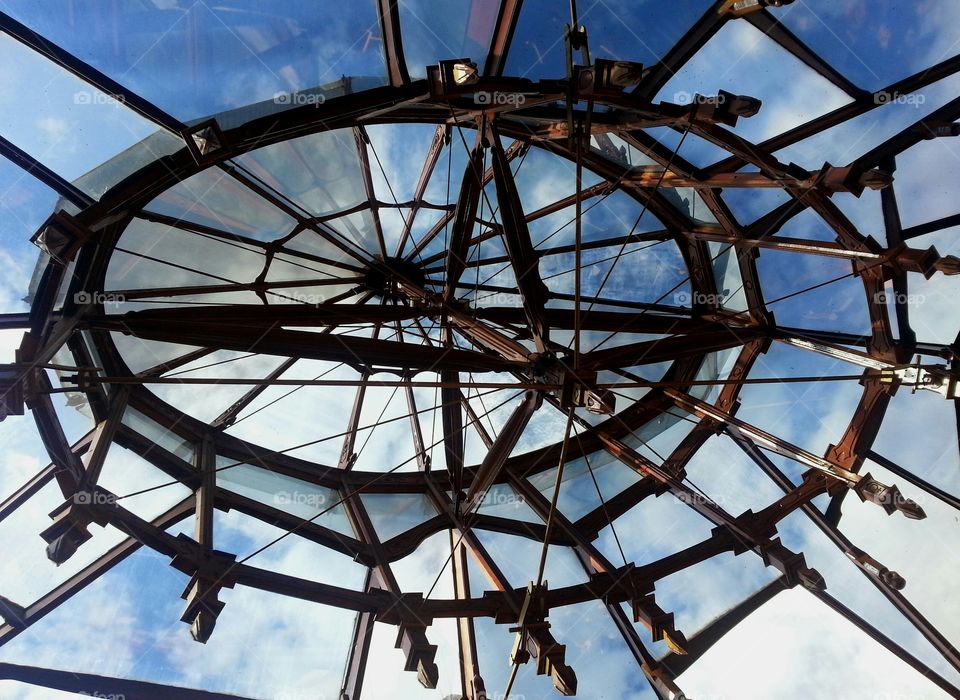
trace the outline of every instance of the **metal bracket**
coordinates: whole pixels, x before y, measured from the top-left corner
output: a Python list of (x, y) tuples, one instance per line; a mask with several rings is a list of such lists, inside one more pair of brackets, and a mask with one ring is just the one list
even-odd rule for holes
[(0, 423), (9, 415), (16, 415), (21, 416), (25, 414), (25, 394), (24, 389), (25, 377), (22, 366), (14, 364), (2, 364), (0, 368)]
[(955, 399), (960, 398), (960, 391), (958, 391), (958, 382), (959, 378), (947, 365), (921, 365), (918, 360), (917, 364), (898, 367), (888, 368), (881, 370), (881, 382), (891, 384), (895, 382), (900, 385), (910, 387), (913, 394), (919, 389), (931, 391), (939, 394), (946, 399)]
[(182, 550), (172, 558), (170, 565), (191, 577), (180, 597), (186, 600), (186, 606), (180, 620), (191, 625), (190, 633), (193, 639), (201, 643), (206, 643), (210, 637), (225, 603), (217, 598), (223, 587), (232, 588), (236, 580), (229, 574), (235, 563), (236, 555), (216, 550), (207, 550), (191, 538), (181, 533), (178, 537), (178, 543), (182, 545)]

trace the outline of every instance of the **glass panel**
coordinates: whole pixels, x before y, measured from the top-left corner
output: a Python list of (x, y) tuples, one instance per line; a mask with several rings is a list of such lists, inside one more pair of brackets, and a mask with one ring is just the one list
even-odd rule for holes
[(353, 452), (358, 455), (355, 466), (357, 470), (384, 472), (399, 467), (398, 471), (417, 471), (417, 465), (405, 390), (398, 387), (379, 387), (374, 384), (367, 387), (363, 401), (359, 425), (372, 427), (358, 431)]
[(447, 59), (470, 58), (482, 72), (496, 22), (500, 4), (498, 0), (404, 0), (399, 5), (404, 50), (408, 71), (412, 78), (422, 78), (426, 76), (425, 66)]
[[(710, 3), (702, 0), (680, 3), (650, 3), (609, 6), (603, 3), (578, 3), (578, 23), (587, 27), (592, 58), (638, 61), (646, 65), (654, 65), (708, 8)], [(505, 74), (535, 79), (564, 77), (566, 73), (564, 53), (564, 29), (571, 21), (569, 3), (563, 0), (528, 0), (524, 4), (508, 57)]]
[(527, 522), (542, 523), (542, 521), (519, 494), (509, 484), (495, 484), (489, 488), (480, 506), (476, 509), (477, 513)]
[[(4, 33), (0, 37), (0, 60), (4, 65), (17, 66), (17, 71), (8, 73), (5, 86), (0, 131), (3, 136), (66, 179), (73, 180), (157, 131), (157, 127), (122, 104), (87, 84)], [(172, 137), (153, 141), (154, 157), (165, 155), (183, 147), (182, 139)], [(115, 173), (108, 181), (110, 185), (128, 175), (129, 171)], [(103, 189), (102, 184), (87, 192), (97, 198)], [(90, 180), (82, 180), (79, 185), (90, 185)], [(22, 109), (23, 104), (30, 104), (30, 109)]]
[[(745, 225), (753, 222), (787, 201), (792, 197), (779, 187), (761, 188), (744, 188), (729, 188), (722, 191), (721, 198), (731, 210), (738, 222)], [(758, 172), (755, 167), (743, 167), (739, 172)]]
[(957, 96), (960, 86), (960, 75), (952, 75), (916, 92), (901, 96), (880, 106), (874, 110), (798, 142), (775, 153), (778, 159), (785, 163), (794, 162), (810, 170), (819, 170), (825, 161), (838, 165), (848, 163), (915, 123)]
[[(572, 162), (550, 153), (542, 149), (534, 147), (529, 150), (521, 161), (517, 161), (513, 166), (514, 178), (524, 212), (529, 214), (576, 192), (576, 169)], [(582, 183), (584, 189), (594, 185), (601, 181), (600, 177), (584, 168)], [(495, 188), (489, 187), (488, 200), (496, 208)]]
[(724, 553), (657, 581), (655, 590), (657, 602), (664, 610), (674, 613), (676, 626), (688, 639), (719, 615), (748, 597), (779, 576), (780, 572), (772, 568), (765, 567), (761, 559), (751, 551), (739, 556), (729, 553)]
[[(569, 462), (564, 467), (563, 480), (558, 501), (558, 508), (570, 521), (576, 521), (602, 505), (597, 491), (598, 486), (605, 502), (641, 479), (641, 477), (621, 462), (605, 452), (599, 452)], [(557, 469), (553, 468), (528, 478), (531, 484), (541, 492), (548, 501), (552, 498), (556, 483)], [(589, 474), (592, 468), (593, 477)]]
[[(3, 647), (3, 661), (204, 689), (252, 698), (317, 697), (318, 693), (331, 696), (339, 691), (355, 615), (351, 612), (243, 587), (223, 588), (219, 598), (225, 602), (210, 643), (201, 645), (191, 639), (188, 626), (179, 620), (184, 604), (179, 596), (189, 579), (169, 565), (169, 559), (144, 549), (132, 555), (33, 626), (29, 633), (22, 634)], [(55, 697), (40, 688), (26, 700)]]
[(663, 168), (653, 159), (637, 148), (626, 141), (615, 133), (599, 133), (591, 136), (591, 149), (603, 155), (610, 160), (628, 167), (641, 167), (662, 172)]
[(721, 305), (728, 309), (736, 311), (746, 311), (749, 305), (746, 297), (736, 248), (732, 245), (709, 241), (708, 246), (713, 264), (713, 270), (715, 277)]
[(146, 210), (262, 241), (268, 241), (285, 236), (293, 231), (295, 223), (293, 219), (216, 167), (202, 171), (178, 183), (153, 200), (146, 206)]
[(33, 416), (8, 416), (0, 425), (0, 449), (4, 455), (4, 468), (0, 470), (0, 502), (47, 466), (50, 462), (49, 457), (40, 439)]
[[(475, 534), (494, 561), (499, 564), (504, 574), (514, 588), (521, 588), (536, 578), (542, 548), (542, 544), (526, 538), (487, 531), (479, 530)], [(585, 582), (588, 578), (571, 548), (557, 545), (550, 545), (544, 576), (544, 580), (548, 581), (551, 589)], [(492, 589), (488, 584), (486, 590)]]
[(354, 91), (385, 83), (386, 73), (375, 0), (354, 3), (346, 13), (342, 5), (295, 0), (269, 6), (254, 0), (229, 0), (215, 4), (152, 3), (88, 4), (65, 11), (61, 5), (11, 0), (4, 11), (180, 119), (186, 121), (268, 99), (273, 110), (300, 104), (293, 100), (271, 100), (278, 93), (290, 93), (341, 80), (341, 76), (351, 77)]
[[(845, 555), (802, 513), (796, 512), (783, 521), (778, 528), (784, 543), (790, 549), (803, 552), (808, 565), (816, 569), (825, 577), (830, 593), (942, 675), (956, 684), (958, 675), (935, 650), (874, 586), (870, 584)], [(879, 508), (848, 498), (844, 503), (840, 529), (856, 544), (895, 570), (900, 569), (907, 577), (906, 597), (915, 603), (912, 591), (915, 586), (925, 587), (914, 568), (904, 569), (912, 552), (925, 550), (924, 542), (932, 542), (940, 536), (922, 528), (930, 519), (913, 522), (907, 527), (896, 527), (898, 523)], [(940, 547), (941, 558), (935, 561), (923, 556), (915, 558), (917, 566), (927, 565), (927, 571), (921, 578), (945, 576), (956, 567), (955, 558)], [(950, 636), (957, 618), (949, 611), (934, 617), (935, 624)], [(901, 555), (892, 559), (881, 542), (885, 537)], [(892, 483), (890, 476), (878, 469), (874, 475), (885, 483)], [(837, 619), (837, 631), (843, 633), (851, 627)], [(952, 602), (947, 594), (941, 592), (941, 601), (948, 605)], [(758, 631), (745, 625), (740, 630), (758, 635)], [(798, 607), (787, 613), (795, 621)], [(866, 524), (853, 530), (852, 525), (858, 522)], [(954, 537), (949, 528), (940, 532)], [(898, 531), (897, 536), (889, 536), (893, 529)], [(851, 638), (863, 639), (862, 633)]]
[(0, 158), (0, 209), (5, 223), (0, 231), (0, 258), (4, 271), (0, 284), (0, 313), (22, 312), (29, 309), (28, 300), (35, 290), (40, 251), (28, 240), (52, 212), (57, 204), (58, 194), (5, 158)]
[[(600, 291), (600, 298), (623, 301), (670, 303), (669, 297), (687, 277), (684, 262), (675, 244), (670, 242), (636, 243), (604, 249), (584, 250), (581, 254), (581, 269), (591, 271), (581, 276), (581, 293), (586, 296), (595, 296)], [(550, 290), (557, 293), (573, 294), (575, 290), (575, 252), (545, 256), (540, 260), (541, 275)]]
[[(864, 466), (864, 472), (868, 471), (876, 478), (886, 484), (897, 483), (905, 493), (919, 498), (927, 517), (910, 528), (899, 527), (881, 509), (862, 507), (855, 501), (845, 502), (840, 527), (851, 539), (877, 559), (906, 579), (905, 595), (947, 638), (955, 643), (960, 637), (960, 622), (955, 601), (945, 594), (945, 586), (938, 576), (960, 569), (960, 556), (954, 548), (944, 545), (960, 536), (960, 526), (955, 509), (913, 486), (869, 460)], [(915, 407), (919, 411), (929, 415), (930, 411)]]
[(151, 389), (156, 396), (187, 414), (207, 423), (213, 421), (253, 387), (249, 385), (219, 383), (220, 379), (226, 380), (268, 376), (283, 360), (279, 357), (220, 350), (199, 359), (167, 375), (185, 379), (203, 379), (212, 381), (195, 384), (168, 383), (152, 385)]
[(896, 156), (895, 189), (902, 226), (907, 227), (935, 220), (955, 214), (960, 210), (952, 184), (960, 181), (960, 161), (954, 148), (948, 147), (946, 139), (923, 141)]
[[(192, 490), (179, 483), (171, 483), (171, 477), (142, 457), (113, 443), (109, 450), (100, 476), (97, 483), (120, 498), (120, 505), (147, 521), (151, 521), (192, 494)], [(152, 488), (154, 490), (134, 496), (125, 497), (129, 494)]]
[(716, 218), (701, 197), (694, 188), (663, 188), (660, 193), (686, 217), (696, 222), (717, 224)]
[[(682, 158), (694, 165), (703, 167), (724, 159), (730, 155), (726, 150), (703, 138), (688, 132), (682, 132), (669, 127), (655, 127), (644, 130), (659, 143), (671, 152), (675, 152)], [(663, 100), (669, 101), (675, 97), (678, 101), (687, 100), (690, 93), (685, 90), (681, 90), (674, 94), (668, 95), (664, 94)]]
[[(267, 388), (240, 413), (236, 421), (227, 429), (227, 433), (270, 450), (279, 450), (291, 455), (329, 466), (338, 465), (350, 411), (343, 408), (352, 405), (354, 388), (349, 387), (297, 386), (273, 386)], [(356, 381), (359, 375), (356, 371), (341, 364), (309, 360), (300, 360), (282, 376), (286, 379), (335, 379)]]
[[(741, 393), (742, 405), (736, 416), (818, 455), (823, 455), (829, 445), (838, 442), (856, 408), (863, 391), (857, 380), (753, 384), (745, 385)], [(863, 368), (816, 353), (775, 342), (767, 352), (759, 357), (750, 374), (750, 378), (819, 377), (834, 375), (861, 375)]]
[[(620, 238), (631, 233), (642, 233), (664, 229), (663, 225), (649, 210), (645, 211), (642, 204), (624, 192), (617, 190), (599, 197), (584, 199), (582, 203), (581, 234), (582, 242), (593, 242)], [(546, 250), (575, 244), (575, 206), (569, 206), (557, 211), (531, 220), (528, 226), (533, 243), (537, 249)], [(610, 245), (611, 253), (616, 253), (620, 245)]]
[(277, 190), (285, 197), (317, 216), (347, 209), (367, 199), (361, 174), (355, 136), (352, 129), (337, 129), (274, 144), (245, 154), (234, 160)]
[(103, 527), (93, 524), (87, 528), (92, 537), (81, 545), (72, 557), (58, 566), (48, 559), (45, 549), (46, 543), (40, 536), (40, 532), (52, 524), (49, 514), (64, 503), (64, 497), (55, 481), (46, 484), (29, 499), (0, 523), (0, 539), (4, 544), (5, 563), (0, 569), (0, 590), (4, 596), (21, 605), (28, 605), (106, 553), (108, 549), (125, 539), (126, 534), (111, 526)]
[(172, 431), (162, 426), (135, 409), (128, 407), (123, 416), (122, 423), (144, 436), (153, 443), (179, 457), (189, 464), (194, 464), (195, 450), (193, 445)]
[(866, 306), (867, 301), (862, 281), (851, 276), (851, 262), (836, 258), (799, 254), (774, 250), (763, 250), (759, 256), (757, 265), (767, 307), (775, 313), (778, 323), (784, 326), (863, 333), (869, 332), (870, 323)]
[[(726, 23), (671, 79), (658, 94), (659, 99), (675, 103), (690, 103), (693, 93), (715, 97), (720, 89), (757, 98), (764, 102), (758, 115), (739, 120), (735, 129), (737, 134), (755, 143), (764, 140), (848, 103), (851, 98), (776, 44), (748, 22), (736, 21)], [(731, 68), (731, 50), (734, 55), (735, 69)]]
[[(694, 511), (689, 506), (670, 494), (657, 497), (649, 497), (614, 521), (613, 526), (616, 530), (627, 561), (642, 565), (659, 559), (709, 538), (713, 525)], [(601, 531), (596, 546), (613, 562), (621, 564), (624, 560), (609, 525)], [(648, 533), (643, 537), (627, 536), (630, 533)]]
[(785, 237), (819, 241), (827, 241), (832, 242), (836, 241), (837, 234), (820, 215), (810, 208), (805, 209), (788, 219), (776, 233), (776, 235)]
[(141, 339), (120, 333), (111, 332), (109, 337), (132, 373), (138, 373), (184, 356), (197, 350), (197, 346), (192, 346)]
[[(890, 695), (921, 699), (947, 697), (940, 690), (901, 660), (820, 603), (805, 591), (794, 589), (779, 594), (724, 637), (684, 673), (680, 685), (692, 697), (744, 697), (744, 676), (750, 674), (749, 698), (784, 697), (785, 687), (800, 696), (883, 698)], [(788, 640), (774, 631), (784, 629), (797, 630), (802, 620), (802, 630)], [(777, 669), (773, 672), (753, 673), (755, 668)], [(856, 648), (857, 653), (851, 656), (848, 650)]]
[(363, 493), (361, 497), (379, 538), (383, 542), (436, 516), (437, 512), (428, 498), (422, 494), (375, 494)]
[(301, 518), (353, 537), (354, 533), (343, 506), (338, 504), (340, 496), (333, 490), (292, 477), (274, 472), (268, 468), (245, 464), (238, 464), (236, 460), (222, 455), (217, 455), (217, 483), (219, 487), (247, 497), (274, 508), (280, 509)]
[(955, 4), (947, 0), (935, 0), (924, 5), (889, 3), (870, 3), (866, 5), (858, 0), (803, 0), (777, 14), (778, 19), (805, 42), (861, 88), (875, 90), (958, 54), (954, 39), (960, 26)]
[(194, 234), (180, 229), (135, 218), (124, 232), (110, 261), (106, 276), (106, 287), (116, 289), (149, 289), (182, 286), (204, 286), (253, 281), (265, 265), (265, 258), (257, 248)]
[(251, 566), (283, 575), (361, 591), (367, 569), (347, 556), (304, 538), (285, 535), (296, 530), (279, 528), (235, 510), (227, 512), (214, 510), (214, 540), (216, 549), (236, 554), (238, 559)]

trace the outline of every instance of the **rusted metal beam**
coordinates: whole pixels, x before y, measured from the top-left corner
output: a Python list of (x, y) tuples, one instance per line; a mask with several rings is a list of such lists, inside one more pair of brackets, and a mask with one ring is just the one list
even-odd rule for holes
[(829, 63), (823, 59), (780, 22), (778, 18), (771, 14), (767, 9), (752, 13), (745, 16), (746, 21), (752, 25), (787, 51), (836, 87), (852, 97), (863, 97), (871, 93), (860, 88), (849, 80)]
[(739, 346), (766, 337), (766, 330), (751, 328), (730, 328), (714, 332), (708, 331), (681, 336), (671, 336), (661, 339), (628, 344), (612, 348), (587, 352), (581, 357), (581, 368), (603, 370), (645, 364), (651, 364), (687, 356), (700, 355)]
[(366, 196), (370, 204), (370, 213), (382, 259), (388, 257), (376, 194), (372, 176), (368, 150), (369, 138), (366, 131), (362, 126), (354, 127), (355, 144), (360, 166), (360, 172)]
[(489, 129), (492, 160), (500, 217), (503, 227), (502, 236), (514, 274), (527, 322), (538, 352), (543, 352), (549, 342), (549, 325), (545, 316), (545, 307), (549, 293), (539, 273), (539, 259), (533, 247), (516, 184), (498, 132), (494, 124)]
[(378, 0), (377, 6), (379, 13), (381, 36), (390, 84), (396, 88), (410, 82), (403, 49), (401, 26), (398, 0)]
[(297, 536), (321, 545), (326, 548), (345, 555), (358, 562), (368, 566), (372, 565), (373, 561), (369, 546), (351, 537), (317, 523), (307, 520), (281, 509), (260, 502), (225, 489), (216, 489), (215, 507), (224, 511), (234, 510), (286, 531), (294, 531)]
[(497, 479), (505, 463), (522, 435), (534, 413), (542, 404), (542, 397), (539, 393), (528, 391), (520, 403), (505, 423), (487, 453), (483, 461), (475, 473), (465, 498), (460, 506), (463, 513), (470, 513), (482, 504), (489, 489)]
[(482, 180), (484, 168), (486, 145), (483, 130), (478, 130), (475, 144), (470, 152), (461, 182), (460, 189), (453, 220), (446, 260), (443, 299), (448, 304), (454, 300), (456, 287), (464, 270), (468, 257), (479, 205), (483, 190)]
[(507, 51), (511, 44), (521, 11), (523, 0), (504, 0), (500, 4), (499, 10), (490, 45), (483, 71), (483, 76), (502, 76), (506, 63)]
[(140, 680), (107, 676), (0, 662), (0, 679), (15, 681), (54, 690), (102, 698), (121, 698), (127, 700), (156, 700), (160, 698), (174, 697), (186, 700), (253, 700), (234, 694), (228, 694), (173, 685), (156, 683)]
[(898, 510), (912, 520), (926, 517), (922, 508), (910, 499), (903, 496), (896, 486), (886, 486), (878, 482), (869, 475), (859, 475), (836, 462), (829, 452), (827, 457), (822, 458), (741, 420), (703, 401), (678, 390), (667, 388), (663, 392), (674, 400), (678, 406), (702, 416), (708, 416), (725, 425), (727, 430), (732, 434), (745, 436), (759, 445), (791, 459), (844, 484), (850, 489), (854, 490), (862, 500), (868, 500), (882, 507), (889, 515)]
[[(344, 680), (339, 700), (360, 700), (363, 683), (367, 670), (367, 665), (376, 617), (374, 613), (369, 611), (358, 612), (355, 620), (351, 646), (347, 662)], [(369, 590), (379, 581), (372, 570), (368, 569), (364, 584), (364, 590)]]
[[(472, 618), (460, 617), (457, 621), (457, 626), (461, 675), (461, 689), (464, 700), (486, 700), (486, 691), (485, 684), (480, 672), (478, 648), (474, 622)], [(454, 594), (457, 599), (469, 599), (471, 595), (467, 556), (467, 545), (454, 530), (450, 530), (450, 545), (452, 549), (452, 572), (454, 583)]]
[(82, 482), (85, 469), (80, 457), (73, 452), (61, 425), (52, 402), (50, 392), (53, 389), (45, 370), (37, 370), (35, 374), (36, 391), (27, 396), (27, 405), (30, 409), (42, 442), (51, 460), (56, 466), (56, 479), (64, 497), (72, 496), (78, 485)]
[(678, 70), (697, 53), (722, 27), (728, 19), (728, 15), (718, 11), (724, 3), (720, 0), (709, 7), (704, 14), (660, 60), (656, 65), (646, 70), (642, 81), (633, 94), (650, 101)]
[(139, 311), (121, 315), (106, 317), (87, 317), (87, 325), (104, 330), (114, 330), (141, 338), (262, 354), (325, 360), (345, 363), (358, 368), (384, 366), (411, 370), (506, 371), (516, 366), (514, 362), (489, 355), (467, 350), (421, 346), (413, 353), (408, 343), (345, 335), (327, 335), (303, 331), (287, 330), (277, 325), (239, 325), (235, 323), (213, 323), (194, 319), (183, 321), (165, 320), (161, 322), (150, 316), (143, 317)]
[(423, 618), (417, 611), (404, 604), (401, 599), (402, 591), (390, 567), (387, 557), (375, 528), (359, 496), (343, 493), (343, 504), (359, 537), (369, 545), (375, 563), (374, 570), (380, 587), (401, 601), (393, 612), (400, 621), (396, 647), (402, 649), (406, 658), (405, 670), (416, 672), (419, 681), (425, 688), (435, 688), (438, 682), (439, 672), (435, 660), (437, 647), (429, 643), (426, 636), (426, 630), (432, 620)]

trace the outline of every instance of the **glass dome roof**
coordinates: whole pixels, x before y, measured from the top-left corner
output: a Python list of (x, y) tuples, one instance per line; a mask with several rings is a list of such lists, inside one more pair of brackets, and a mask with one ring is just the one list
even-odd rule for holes
[(555, 0), (365, 0), (355, 3), (147, 0), (93, 3), (6, 1), (0, 9), (0, 51), (7, 69), (0, 96), (0, 204), (4, 209), (0, 322), (0, 543), (0, 695), (13, 698), (438, 698), (960, 698), (960, 620), (955, 583), (960, 487), (957, 212), (960, 6), (946, 0), (917, 3), (805, 0), (580, 3)]

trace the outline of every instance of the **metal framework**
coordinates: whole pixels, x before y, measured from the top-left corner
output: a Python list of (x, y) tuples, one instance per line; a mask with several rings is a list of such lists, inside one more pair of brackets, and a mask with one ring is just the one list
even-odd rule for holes
[[(878, 94), (908, 94), (960, 70), (955, 57), (873, 93), (859, 88), (777, 21), (777, 2), (760, 2), (748, 15), (728, 2), (716, 2), (664, 57), (626, 85), (604, 76), (601, 63), (568, 66), (575, 77), (592, 67), (591, 79), (526, 80), (503, 75), (522, 2), (501, 2), (485, 64), (469, 79), (456, 79), (463, 59), (441, 61), (424, 80), (412, 80), (405, 64), (397, 2), (377, 2), (389, 84), (260, 117), (226, 129), (207, 122), (189, 127), (16, 21), (0, 14), (0, 30), (184, 140), (183, 149), (143, 166), (95, 200), (4, 139), (0, 153), (57, 191), (73, 208), (50, 217), (36, 238), (47, 254), (30, 313), (0, 316), (0, 328), (25, 330), (16, 362), (2, 369), (4, 416), (30, 411), (49, 456), (50, 464), (0, 504), (0, 519), (6, 519), (46, 485), (56, 482), (64, 502), (38, 530), (54, 563), (66, 562), (87, 544), (92, 524), (118, 528), (127, 538), (35, 602), (0, 599), (0, 646), (23, 632), (144, 546), (156, 551), (189, 578), (183, 618), (195, 640), (216, 645), (222, 588), (244, 586), (357, 613), (340, 698), (360, 699), (375, 623), (395, 625), (408, 670), (427, 688), (436, 687), (439, 673), (430, 629), (435, 619), (456, 619), (463, 699), (478, 700), (494, 693), (480, 660), (475, 620), (491, 617), (514, 642), (512, 669), (530, 661), (563, 696), (578, 694), (576, 667), (567, 663), (564, 639), (550, 625), (553, 610), (599, 600), (658, 698), (684, 698), (675, 679), (739, 622), (782, 590), (801, 586), (956, 698), (960, 689), (825, 591), (827, 580), (779, 540), (777, 524), (795, 511), (804, 513), (958, 673), (959, 651), (902, 593), (905, 582), (838, 529), (847, 491), (897, 518), (921, 519), (925, 511), (896, 487), (862, 472), (868, 458), (899, 476), (909, 493), (924, 493), (960, 509), (957, 497), (872, 450), (888, 403), (897, 390), (929, 389), (956, 400), (957, 348), (916, 341), (905, 300), (911, 275), (956, 275), (960, 260), (910, 245), (920, 235), (957, 224), (957, 215), (903, 229), (891, 180), (896, 156), (960, 117), (960, 97), (845, 166), (810, 171), (778, 160), (774, 152), (881, 106)], [(730, 21), (747, 21), (851, 98), (847, 105), (758, 144), (736, 135), (735, 124), (757, 110), (744, 95), (680, 105), (653, 99), (673, 74)], [(840, 440), (819, 456), (737, 417), (740, 392), (754, 380), (750, 369), (776, 342), (847, 365), (863, 394)], [(844, 260), (863, 287), (872, 331), (862, 336), (779, 326), (762, 290), (755, 260), (767, 250)], [(207, 275), (208, 284), (115, 287), (108, 271), (133, 220), (153, 221), (191, 235), (236, 245), (262, 258), (262, 269), (251, 282)], [(326, 466), (250, 443), (227, 432), (269, 389), (284, 386), (355, 386), (346, 431), (318, 426), (318, 437), (342, 441), (340, 461)], [(326, 132), (345, 135), (361, 166), (365, 200), (350, 211), (315, 215), (287, 196), (267, 172), (256, 172), (238, 159), (250, 151)], [(369, 571), (361, 589), (325, 584), (261, 568), (218, 548), (213, 513), (233, 510), (349, 557)], [(780, 576), (697, 633), (686, 636), (655, 598), (657, 581), (725, 552), (759, 557)], [(294, 222), (288, 236), (272, 242), (150, 210), (154, 199), (205, 169), (214, 169), (247, 195), (267, 201)], [(653, 562), (615, 564), (597, 545), (598, 536), (646, 498), (676, 498), (711, 524), (709, 538)], [(625, 248), (663, 242), (677, 246), (692, 304), (584, 292), (581, 275), (591, 251), (619, 250), (613, 265), (630, 266)], [(735, 514), (691, 487), (685, 467), (711, 436), (726, 434), (784, 495), (761, 510)], [(352, 536), (229, 489), (219, 476), (239, 464), (330, 491), (348, 516)], [(141, 454), (192, 495), (150, 521), (138, 516), (98, 481), (113, 443)], [(365, 128), (411, 122), (437, 125), (410, 202), (380, 201), (375, 184), (380, 161)], [(375, 387), (392, 387), (404, 400), (417, 471), (356, 468), (366, 419)], [(510, 581), (477, 533), (483, 530), (518, 537), (575, 553), (586, 582), (553, 588), (531, 564), (529, 586)], [(0, 663), (0, 677), (67, 691), (142, 697), (222, 698), (225, 694)], [(564, 466), (605, 457), (638, 474), (637, 481), (576, 520), (557, 506)], [(449, 533), (453, 598), (403, 589), (391, 567), (436, 533)], [(578, 172), (577, 191), (535, 211), (525, 209), (516, 179), (524, 158), (537, 151)], [(582, 238), (582, 210), (622, 192), (662, 223), (662, 229)], [(155, 386), (240, 385), (245, 393), (208, 423), (157, 398)], [(360, 494), (418, 494), (428, 499), (436, 515), (385, 538)], [(839, 191), (860, 195), (866, 187), (881, 188), (887, 247), (859, 231), (830, 198)], [(225, 350), (279, 358), (267, 375), (179, 376), (176, 371)], [(789, 201), (753, 223), (741, 224), (724, 202), (722, 190), (778, 188)], [(83, 393), (96, 419), (94, 431), (70, 445), (50, 397), (60, 389)], [(730, 154), (710, 167), (699, 169), (645, 131), (657, 126), (696, 136)], [(194, 348), (137, 373), (114, 341), (119, 334)], [(695, 424), (673, 451), (651, 459), (639, 431), (665, 419)], [(454, 202), (429, 201), (427, 190), (448, 149), (465, 153)], [(739, 270), (746, 310), (725, 307), (711, 243), (720, 244)], [(566, 434), (533, 451), (516, 451), (532, 420), (546, 411), (567, 420)], [(540, 520), (532, 523), (481, 511), (493, 488), (510, 488)], [(537, 242), (530, 233), (532, 224), (575, 206), (573, 242)], [(833, 242), (778, 235), (788, 221), (809, 208), (837, 234)], [(124, 419), (132, 410), (195, 449), (192, 464)], [(353, 368), (356, 380), (289, 377), (296, 362), (309, 359)], [(696, 190), (717, 223), (695, 220), (671, 203), (674, 187)], [(543, 261), (551, 256), (572, 258), (575, 281), (565, 292), (541, 275)], [(374, 247), (360, 246), (342, 216), (366, 212), (372, 217)], [(319, 272), (290, 282), (270, 272), (277, 259)], [(253, 304), (175, 303), (231, 293), (256, 295)], [(724, 376), (702, 374), (708, 358), (727, 351), (735, 358)], [(656, 338), (587, 346), (587, 335), (649, 334)], [(309, 231), (332, 253), (322, 255), (286, 244)], [(292, 289), (337, 289), (321, 304), (297, 301)], [(806, 469), (801, 481), (792, 480), (770, 459), (773, 452)], [(492, 406), (476, 398), (486, 390), (510, 412), (497, 426), (489, 421)], [(614, 136), (655, 165), (630, 166), (610, 137)], [(54, 386), (50, 365), (66, 349), (74, 360)], [(388, 213), (404, 220), (394, 249), (383, 231)], [(482, 295), (516, 295), (517, 305), (478, 303)], [(484, 444), (483, 459), (468, 463), (467, 437)], [(643, 367), (670, 363), (660, 380), (642, 379)], [(193, 537), (168, 530), (195, 515)], [(478, 104), (477, 93), (524, 97)], [(129, 304), (118, 314), (96, 300), (114, 298)], [(891, 313), (882, 293), (889, 282), (898, 293)], [(422, 389), (437, 391), (434, 405), (422, 406)], [(647, 647), (662, 640), (670, 652), (659, 657)], [(812, 500), (825, 493), (832, 499), (824, 512)], [(470, 559), (486, 579), (474, 580)], [(585, 187), (582, 172), (600, 181)]]

